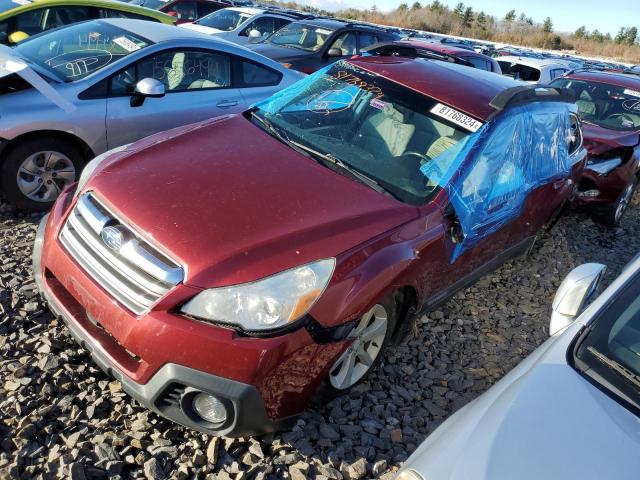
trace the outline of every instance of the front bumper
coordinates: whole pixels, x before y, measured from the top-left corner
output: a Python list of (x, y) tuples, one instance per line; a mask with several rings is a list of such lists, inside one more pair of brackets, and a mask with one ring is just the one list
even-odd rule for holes
[[(124, 390), (148, 408), (182, 425), (214, 435), (237, 436), (261, 434), (283, 427), (291, 418), (306, 408), (333, 362), (346, 346), (345, 341), (317, 344), (304, 328), (273, 338), (243, 338), (230, 330), (191, 320), (173, 313), (171, 305), (195, 293), (185, 285), (182, 292), (175, 291), (146, 314), (136, 317), (108, 296), (74, 261), (58, 241), (58, 233), (71, 198), (67, 194), (57, 202), (50, 215), (43, 218), (37, 233), (33, 256), (35, 281), (53, 313), (64, 320), (77, 341), (89, 351), (97, 364), (106, 372), (121, 381)], [(212, 394), (221, 399), (227, 408), (228, 420), (222, 425), (213, 426), (195, 416), (189, 400), (196, 391)]]
[(605, 174), (601, 174), (591, 169), (587, 165), (584, 171), (574, 203), (576, 206), (595, 206), (612, 204), (616, 202), (627, 187), (636, 180), (636, 176), (638, 172), (638, 161), (629, 161), (624, 163)]

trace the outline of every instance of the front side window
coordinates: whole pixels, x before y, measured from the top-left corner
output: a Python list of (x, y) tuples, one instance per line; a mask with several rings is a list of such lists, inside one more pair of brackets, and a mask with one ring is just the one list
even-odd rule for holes
[(234, 30), (252, 16), (250, 14), (241, 12), (236, 10), (227, 9), (223, 9), (217, 11), (198, 20), (194, 23), (222, 31), (230, 31)]
[(151, 42), (128, 31), (100, 21), (95, 21), (76, 24), (33, 38), (28, 41), (18, 44), (15, 48), (18, 53), (24, 57), (67, 82), (78, 80), (98, 71), (105, 67), (130, 54), (149, 46)]
[(625, 405), (640, 411), (640, 278), (636, 275), (612, 303), (603, 310), (589, 327), (588, 332), (574, 350), (574, 367), (616, 399)]
[(550, 73), (550, 76), (552, 80), (563, 75), (568, 71), (564, 69), (552, 69)]
[(268, 16), (263, 16), (251, 22), (243, 31), (239, 34), (243, 36), (248, 36), (250, 31), (255, 30), (259, 32), (261, 36), (265, 37), (269, 35), (275, 31), (274, 17)]
[(191, 21), (195, 20), (197, 17), (197, 7), (196, 2), (190, 1), (184, 2), (177, 2), (172, 5), (167, 9), (167, 13), (170, 12), (174, 12), (176, 17), (180, 20)]
[(330, 48), (338, 49), (342, 52), (342, 56), (352, 56), (356, 54), (356, 32), (344, 32), (337, 37), (334, 41)]
[(136, 83), (145, 78), (152, 78), (164, 83), (166, 93), (229, 87), (231, 85), (230, 60), (228, 55), (195, 50), (191, 51), (182, 51), (172, 50), (149, 56), (117, 74), (111, 78), (111, 95), (128, 95), (132, 93)]
[(153, 21), (156, 19), (142, 15), (130, 12), (104, 8), (100, 8), (98, 11), (98, 18), (120, 18), (133, 19)]
[(20, 31), (28, 34), (29, 35), (34, 35), (43, 31), (43, 20), (46, 9), (34, 9), (15, 16), (15, 26), (14, 31)]
[(436, 101), (396, 83), (374, 75), (349, 63), (341, 61), (308, 77), (258, 105), (255, 112), (256, 116), (268, 122), (293, 144), (303, 149), (323, 163), (328, 164), (334, 159), (374, 180), (389, 193), (402, 201), (413, 204), (424, 204), (438, 189), (420, 170), (422, 166), (451, 149), (468, 135), (467, 131), (431, 112), (437, 105)]
[(334, 31), (331, 30), (295, 22), (283, 27), (271, 36), (269, 42), (275, 45), (290, 47), (312, 52), (318, 51), (324, 44)]
[(360, 32), (359, 36), (360, 42), (360, 47), (359, 45), (360, 50), (376, 44), (380, 42), (380, 40), (377, 35), (370, 33)]
[(580, 117), (583, 122), (614, 130), (625, 131), (637, 130), (640, 126), (640, 81), (637, 89), (625, 88), (604, 83), (592, 82), (567, 78), (562, 78), (554, 81), (551, 85), (555, 87), (569, 88), (574, 92)]
[(488, 71), (492, 71), (491, 63), (487, 60), (471, 56), (467, 57), (460, 57), (469, 62), (476, 68)]

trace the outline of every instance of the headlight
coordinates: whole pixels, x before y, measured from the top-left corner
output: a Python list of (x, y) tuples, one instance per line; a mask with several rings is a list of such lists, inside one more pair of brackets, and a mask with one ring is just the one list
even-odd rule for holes
[(197, 295), (182, 307), (182, 312), (200, 319), (238, 326), (246, 331), (269, 330), (285, 326), (297, 320), (307, 313), (323, 292), (332, 276), (336, 259), (330, 258), (285, 271), (255, 282), (239, 285), (206, 290)]
[(396, 478), (396, 480), (424, 480), (424, 477), (422, 476), (417, 472), (413, 470), (404, 470), (400, 472), (400, 473)]
[(127, 148), (131, 143), (111, 149), (95, 157), (89, 162), (85, 166), (82, 171), (80, 178), (79, 178), (77, 187), (74, 196), (75, 198), (85, 186), (89, 179), (92, 175), (99, 164), (112, 154), (119, 152)]
[(609, 173), (620, 165), (622, 164), (622, 159), (618, 157), (619, 158), (615, 158), (607, 160), (594, 161), (590, 160), (587, 165), (589, 169), (601, 175), (605, 175)]

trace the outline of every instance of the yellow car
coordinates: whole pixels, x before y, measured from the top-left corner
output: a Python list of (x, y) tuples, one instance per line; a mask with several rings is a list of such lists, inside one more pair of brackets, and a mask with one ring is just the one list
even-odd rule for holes
[(0, 43), (11, 45), (43, 31), (87, 20), (105, 18), (128, 18), (155, 21), (167, 24), (175, 24), (176, 18), (151, 9), (117, 1), (105, 0), (0, 0)]

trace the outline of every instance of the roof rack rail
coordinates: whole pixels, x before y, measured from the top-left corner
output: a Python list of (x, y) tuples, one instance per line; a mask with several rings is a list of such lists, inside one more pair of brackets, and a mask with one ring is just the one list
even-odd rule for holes
[(566, 88), (550, 87), (538, 85), (523, 85), (509, 88), (501, 92), (492, 99), (489, 104), (495, 111), (487, 118), (490, 120), (501, 112), (507, 109), (535, 102), (560, 102), (575, 103), (575, 93), (571, 90)]

